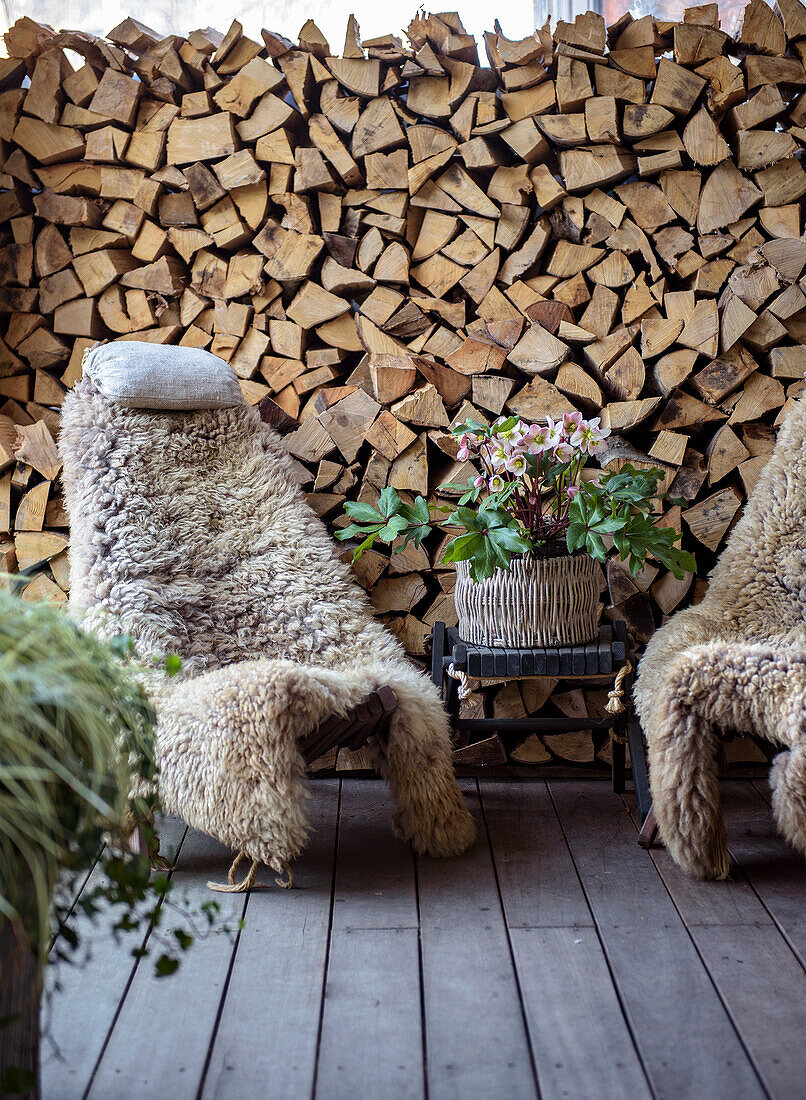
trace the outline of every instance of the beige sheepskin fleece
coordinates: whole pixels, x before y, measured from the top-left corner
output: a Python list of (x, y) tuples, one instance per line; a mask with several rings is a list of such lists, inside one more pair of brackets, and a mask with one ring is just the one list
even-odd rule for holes
[(676, 862), (702, 878), (725, 878), (730, 868), (720, 802), (716, 753), (721, 732), (753, 733), (787, 749), (775, 758), (770, 776), (774, 812), (781, 834), (806, 855), (806, 397), (794, 404), (780, 430), (775, 450), (768, 462), (710, 577), (704, 601), (673, 616), (652, 638), (641, 661), (634, 696), (648, 743), (652, 797), (660, 835)]
[(249, 406), (188, 413), (153, 412), (120, 407), (105, 399), (87, 378), (64, 401), (60, 442), (67, 504), (71, 522), (71, 603), (97, 632), (132, 634), (142, 658), (174, 653), (183, 659), (182, 671), (175, 680), (148, 677), (159, 717), (158, 746), (163, 806), (193, 826), (278, 871), (300, 853), (307, 839), (309, 790), (297, 742), (332, 713), (343, 714), (377, 686), (390, 685), (399, 700), (379, 762), (396, 799), (394, 830), (420, 853), (442, 856), (461, 854), (474, 840), (474, 827), (452, 772), (448, 722), (435, 687), (408, 659), (398, 642), (371, 616), (368, 598), (336, 556), (334, 543), (293, 480), (291, 463), (276, 435)]

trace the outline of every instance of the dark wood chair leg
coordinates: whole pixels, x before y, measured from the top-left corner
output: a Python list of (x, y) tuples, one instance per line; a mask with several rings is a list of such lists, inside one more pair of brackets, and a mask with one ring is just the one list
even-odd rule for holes
[(651, 810), (651, 798), (645, 753), (643, 733), (637, 716), (632, 715), (628, 722), (628, 737), (630, 749), (631, 766), (638, 811), (639, 819), (643, 824)]
[(355, 707), (344, 716), (332, 716), (306, 737), (299, 746), (306, 764), (311, 763), (333, 747), (343, 747), (355, 750), (364, 746), (370, 738), (383, 736), (387, 730), (391, 716), (397, 707), (397, 699), (391, 687), (383, 686), (371, 692)]
[(611, 762), (612, 788), (615, 793), (622, 794), (626, 788), (626, 746), (623, 740), (616, 738), (615, 733), (621, 735), (615, 723), (611, 743)]
[(658, 829), (653, 808), (651, 806), (639, 832), (638, 841), (639, 846), (649, 850), (654, 845), (657, 839)]
[(432, 638), (431, 669), (431, 679), (444, 699), (444, 672), (443, 659), (446, 654), (447, 644), (447, 632), (445, 622), (436, 622), (433, 627)]

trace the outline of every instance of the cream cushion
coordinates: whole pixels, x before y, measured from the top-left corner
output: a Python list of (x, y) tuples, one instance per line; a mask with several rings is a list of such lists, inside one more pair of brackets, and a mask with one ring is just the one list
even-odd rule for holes
[(123, 406), (135, 408), (180, 411), (212, 409), (244, 405), (245, 401), (234, 370), (226, 361), (201, 349), (134, 341), (118, 341), (94, 346), (89, 352), (84, 363), (84, 372), (92, 381), (103, 396)]

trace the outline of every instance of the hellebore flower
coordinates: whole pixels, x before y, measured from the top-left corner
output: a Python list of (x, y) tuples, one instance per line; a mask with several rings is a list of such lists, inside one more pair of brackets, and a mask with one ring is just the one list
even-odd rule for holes
[(582, 452), (592, 456), (601, 453), (605, 448), (604, 441), (611, 433), (609, 428), (600, 428), (600, 418), (597, 417), (587, 422), (583, 421), (570, 440), (571, 444), (579, 448)]
[(521, 476), (527, 471), (527, 465), (525, 455), (521, 452), (513, 452), (509, 457), (506, 464), (506, 469), (517, 476)]

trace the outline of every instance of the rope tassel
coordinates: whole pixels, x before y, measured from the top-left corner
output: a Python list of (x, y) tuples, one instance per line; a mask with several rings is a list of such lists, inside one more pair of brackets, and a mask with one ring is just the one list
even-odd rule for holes
[(632, 664), (628, 661), (619, 671), (616, 676), (613, 687), (608, 694), (608, 701), (605, 707), (606, 712), (611, 715), (617, 715), (625, 712), (627, 709), (623, 701), (624, 693), (624, 689), (623, 685), (626, 678), (632, 671)]
[(465, 701), (474, 695), (476, 690), (471, 681), (464, 671), (455, 669), (455, 664), (451, 663), (448, 668), (447, 672), (450, 677), (458, 681), (459, 685), (457, 690), (458, 696), (461, 701)]
[[(261, 864), (259, 860), (253, 860), (251, 866), (241, 882), (235, 882), (235, 872), (241, 862), (247, 858), (246, 854), (241, 850), (235, 858), (228, 872), (228, 882), (224, 884), (208, 881), (207, 885), (211, 890), (228, 893), (243, 893), (255, 889), (267, 889), (269, 885), (256, 882), (257, 873)], [(274, 880), (282, 889), (291, 889), (294, 884), (294, 874), (289, 864), (285, 860), (281, 860), (286, 879), (278, 877)]]

